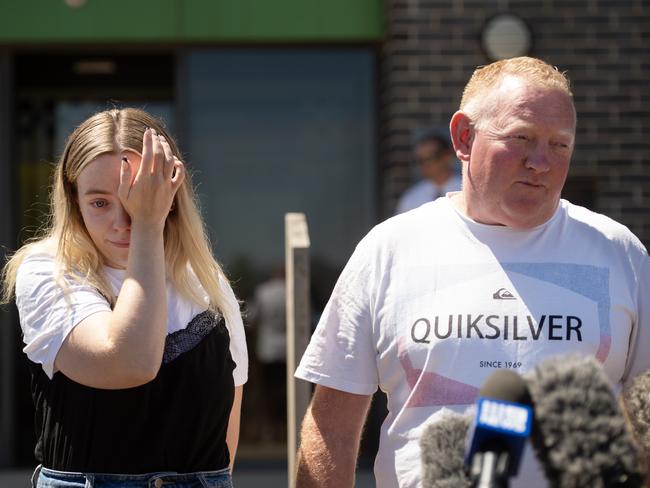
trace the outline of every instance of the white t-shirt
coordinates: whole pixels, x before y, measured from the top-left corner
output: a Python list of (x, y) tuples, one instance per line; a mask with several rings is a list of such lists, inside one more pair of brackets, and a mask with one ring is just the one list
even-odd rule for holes
[[(77, 324), (94, 313), (111, 310), (108, 301), (93, 287), (75, 280), (68, 280), (69, 292), (67, 296), (55, 281), (55, 260), (51, 254), (44, 250), (34, 252), (25, 257), (19, 268), (16, 284), (16, 300), (25, 346), (23, 350), (32, 362), (41, 364), (45, 373), (51, 378), (55, 372), (54, 361), (61, 346), (68, 334)], [(235, 386), (243, 385), (247, 380), (248, 372), (248, 361), (244, 330), (237, 300), (227, 281), (220, 279), (222, 289), (232, 311), (231, 315), (235, 319), (226, 324), (231, 336), (230, 347), (231, 354), (236, 366), (233, 375)], [(168, 282), (167, 288), (168, 334), (185, 328), (194, 317), (207, 308), (191, 302), (179, 296)], [(117, 297), (124, 279), (125, 271), (104, 266), (104, 271)]]
[(431, 181), (426, 179), (419, 181), (405, 191), (405, 192), (400, 198), (397, 205), (395, 214), (399, 214), (414, 209), (424, 204), (444, 196), (449, 192), (457, 191), (461, 189), (462, 180), (460, 175), (454, 173), (448, 181), (444, 185), (438, 186)]
[[(513, 368), (522, 374), (549, 356), (578, 351), (598, 358), (614, 384), (628, 381), (650, 367), (650, 262), (644, 246), (628, 229), (608, 218), (562, 200), (552, 218), (541, 226), (525, 231), (476, 223), (460, 214), (446, 197), (378, 224), (358, 245), (340, 277), (295, 376), (331, 388), (364, 395), (374, 394), (378, 386), (387, 393), (389, 413), (381, 428), (380, 447), (375, 463), (377, 487), (421, 487), (420, 434), (426, 423), (438, 420), (446, 408), (461, 412), (473, 403), (484, 380), (498, 368)], [(547, 485), (528, 445), (526, 458), (513, 487), (533, 488)]]

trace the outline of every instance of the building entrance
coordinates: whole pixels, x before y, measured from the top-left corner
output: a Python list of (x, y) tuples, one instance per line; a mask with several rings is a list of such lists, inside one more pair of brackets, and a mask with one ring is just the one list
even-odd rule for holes
[[(127, 105), (141, 107), (163, 119), (173, 132), (175, 123), (174, 104), (174, 56), (170, 54), (144, 53), (138, 54), (43, 53), (21, 53), (12, 57), (14, 94), (12, 152), (11, 172), (15, 183), (13, 187), (14, 220), (18, 246), (36, 235), (46, 222), (49, 210), (48, 193), (54, 164), (62, 151), (66, 138), (79, 123), (96, 111)], [(11, 353), (0, 357), (0, 370), (13, 373), (4, 375), (1, 396), (12, 400), (3, 402), (2, 422), (3, 442), (8, 439), (10, 446), (1, 451), (0, 465), (27, 467), (34, 464), (34, 434), (32, 401), (29, 388), (30, 382), (22, 340), (16, 314), (12, 314), (14, 323), (4, 329), (2, 339), (13, 345), (5, 349)]]

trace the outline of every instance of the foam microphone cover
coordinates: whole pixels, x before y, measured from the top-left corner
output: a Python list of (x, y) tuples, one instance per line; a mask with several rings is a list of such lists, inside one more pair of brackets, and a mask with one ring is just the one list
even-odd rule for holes
[(470, 488), (470, 481), (465, 471), (464, 456), (468, 431), (472, 422), (473, 414), (462, 415), (454, 412), (450, 412), (439, 420), (424, 428), (420, 440), (422, 464), (422, 488)]
[(623, 400), (622, 404), (628, 421), (628, 425), (642, 453), (646, 470), (650, 467), (650, 371), (647, 371), (634, 379), (631, 386), (624, 391)]
[(535, 408), (535, 418), (531, 440), (551, 488), (587, 488), (642, 487), (643, 483), (638, 451), (630, 435), (609, 381), (600, 364), (594, 358), (577, 355), (550, 358), (525, 375)]

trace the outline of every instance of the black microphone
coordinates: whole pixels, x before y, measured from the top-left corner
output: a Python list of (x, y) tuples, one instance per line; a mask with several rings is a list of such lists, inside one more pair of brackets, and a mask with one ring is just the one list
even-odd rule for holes
[(473, 416), (467, 414), (463, 415), (450, 411), (439, 420), (424, 428), (420, 440), (422, 467), (422, 482), (423, 488), (470, 488), (470, 481), (465, 471), (464, 456), (467, 436)]
[(518, 374), (510, 370), (497, 370), (486, 381), (480, 390), (470, 444), (464, 461), (468, 467), (472, 488), (508, 488), (509, 479), (518, 473), (526, 442), (531, 430), (533, 414), (530, 395), (525, 382)]
[(525, 375), (535, 407), (535, 418), (531, 440), (551, 488), (634, 488), (644, 486), (637, 449), (628, 432), (610, 383), (600, 364), (594, 358), (575, 355), (552, 358), (541, 363), (533, 370)]

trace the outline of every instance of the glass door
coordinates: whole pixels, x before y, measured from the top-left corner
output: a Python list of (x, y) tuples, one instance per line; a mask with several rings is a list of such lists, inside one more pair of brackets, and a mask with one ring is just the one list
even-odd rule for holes
[[(79, 123), (96, 111), (128, 105), (140, 107), (161, 118), (173, 132), (175, 127), (174, 106), (174, 58), (172, 54), (145, 53), (139, 54), (92, 53), (41, 53), (20, 53), (14, 57), (14, 71), (15, 103), (13, 172), (15, 179), (14, 192), (16, 230), (18, 246), (37, 234), (45, 223), (49, 212), (49, 190), (53, 168), (63, 149), (66, 138)], [(4, 361), (13, 361), (14, 377), (14, 404), (12, 425), (14, 429), (14, 463), (18, 466), (30, 466), (34, 465), (33, 408), (29, 388), (30, 381), (18, 325), (16, 324), (14, 356)]]

